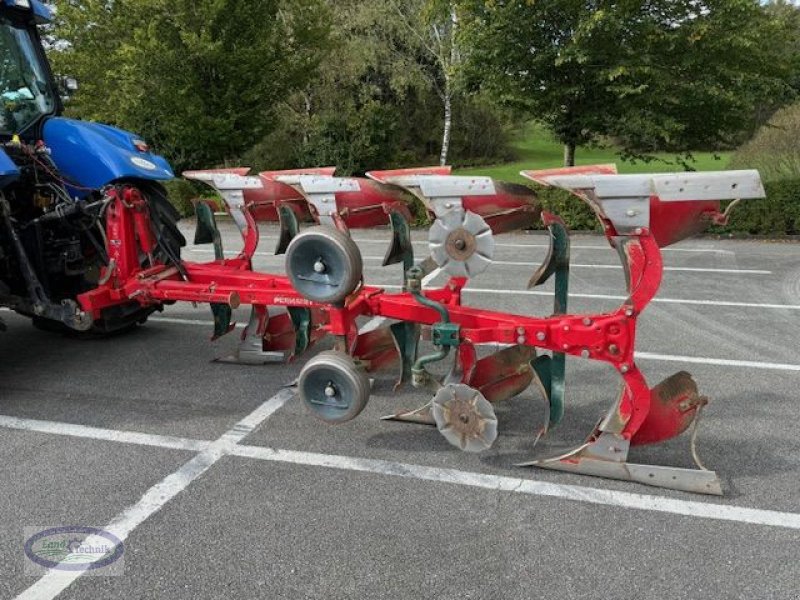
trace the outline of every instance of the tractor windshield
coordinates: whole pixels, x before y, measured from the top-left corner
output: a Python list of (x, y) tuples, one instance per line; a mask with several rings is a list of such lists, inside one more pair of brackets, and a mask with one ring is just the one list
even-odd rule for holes
[(48, 71), (42, 63), (40, 51), (30, 32), (22, 27), (16, 26), (5, 18), (0, 18), (0, 135), (9, 135), (20, 133), (38, 120), (43, 115), (52, 113), (56, 107), (56, 98), (52, 88), (48, 82)]

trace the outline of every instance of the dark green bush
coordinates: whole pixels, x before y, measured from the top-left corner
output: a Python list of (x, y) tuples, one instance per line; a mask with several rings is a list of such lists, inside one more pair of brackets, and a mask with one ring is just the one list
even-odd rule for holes
[[(740, 203), (732, 212), (728, 226), (714, 227), (708, 231), (713, 234), (727, 234), (758, 235), (779, 237), (786, 235), (800, 235), (800, 177), (793, 179), (773, 181), (765, 183), (767, 198), (760, 200), (747, 200)], [(562, 190), (544, 189), (537, 192), (544, 208), (562, 217), (571, 231), (602, 231), (595, 215), (589, 206)]]
[(766, 183), (767, 198), (763, 200), (749, 200), (743, 202), (733, 210), (728, 226), (713, 228), (712, 233), (729, 234), (746, 234), (771, 236), (796, 235), (800, 234), (800, 177), (796, 178), (772, 181)]
[[(536, 193), (544, 209), (561, 217), (570, 231), (601, 231), (598, 219), (592, 209), (584, 202), (564, 190), (552, 188), (537, 188)], [(537, 228), (543, 228), (540, 222)]]
[(194, 209), (191, 201), (201, 195), (193, 183), (183, 179), (176, 179), (165, 183), (165, 187), (171, 204), (178, 210), (182, 217), (194, 216)]
[(729, 167), (735, 169), (758, 169), (763, 179), (768, 182), (781, 180), (800, 179), (800, 109), (800, 102), (778, 111), (767, 125), (763, 126), (752, 139), (738, 149), (731, 160)]
[[(265, 139), (244, 154), (241, 162), (259, 170), (336, 165), (340, 175), (361, 174), (366, 170), (438, 164), (443, 125), (441, 101), (434, 95), (410, 91), (402, 99), (383, 92), (367, 99), (341, 96), (331, 106), (325, 105), (306, 117), (287, 109), (281, 113), (278, 127)], [(449, 162), (461, 166), (502, 163), (513, 157), (509, 142), (507, 117), (503, 111), (483, 97), (474, 96), (456, 100), (453, 109), (453, 123)]]

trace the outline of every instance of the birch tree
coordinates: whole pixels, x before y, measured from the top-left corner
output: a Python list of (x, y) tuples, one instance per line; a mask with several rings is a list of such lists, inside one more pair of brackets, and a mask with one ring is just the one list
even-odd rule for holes
[(458, 45), (459, 19), (455, 3), (447, 0), (386, 0), (397, 14), (408, 35), (412, 37), (423, 51), (418, 61), (419, 72), (427, 79), (441, 101), (443, 108), (443, 128), (440, 157), (440, 163), (443, 167), (448, 162), (453, 124), (453, 102), (457, 89), (457, 74), (462, 61)]

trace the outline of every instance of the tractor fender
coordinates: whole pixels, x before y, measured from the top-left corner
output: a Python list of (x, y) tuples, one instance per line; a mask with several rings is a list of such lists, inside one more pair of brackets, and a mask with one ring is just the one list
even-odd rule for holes
[(46, 145), (50, 148), (53, 161), (59, 170), (70, 181), (82, 187), (98, 189), (114, 181), (124, 179), (140, 179), (154, 181), (165, 181), (173, 179), (175, 175), (166, 159), (153, 153), (139, 151), (133, 143), (141, 138), (135, 134), (106, 125), (60, 117), (48, 119), (44, 126), (43, 138)]

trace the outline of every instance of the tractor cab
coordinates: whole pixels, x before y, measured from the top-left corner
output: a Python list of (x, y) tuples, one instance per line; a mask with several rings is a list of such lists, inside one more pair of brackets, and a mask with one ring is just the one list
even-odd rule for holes
[[(52, 16), (47, 6), (35, 0), (1, 0), (0, 5), (0, 99), (0, 138), (8, 138), (16, 134), (22, 135), (37, 130), (39, 125), (48, 117), (60, 113), (61, 105), (57, 87), (44, 52), (36, 24), (48, 22)], [(36, 137), (37, 133), (24, 137)]]

